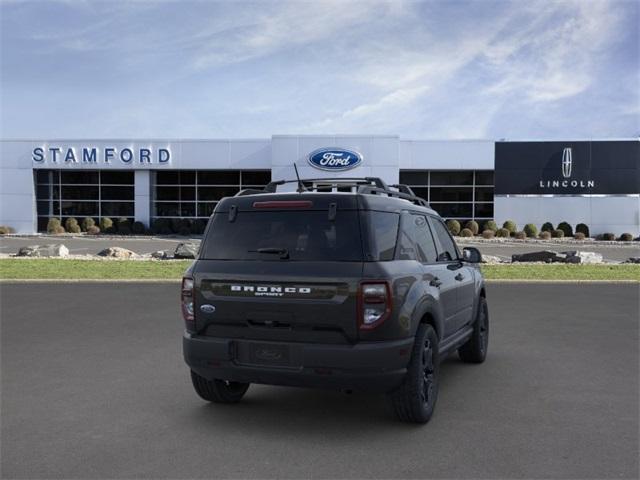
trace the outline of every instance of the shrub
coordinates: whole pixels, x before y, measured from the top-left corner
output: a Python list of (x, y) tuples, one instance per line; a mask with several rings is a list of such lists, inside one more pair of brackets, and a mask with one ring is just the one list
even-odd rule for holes
[(56, 234), (61, 234), (65, 233), (65, 229), (63, 226), (59, 225), (55, 227), (51, 233)]
[(15, 231), (12, 227), (1, 225), (0, 226), (0, 235), (15, 233)]
[(98, 226), (92, 225), (87, 228), (86, 233), (90, 235), (96, 235), (100, 233), (100, 229)]
[(557, 229), (563, 231), (565, 237), (572, 237), (573, 235), (573, 231), (572, 227), (568, 222), (564, 221), (559, 223)]
[(549, 231), (541, 231), (539, 235), (539, 238), (545, 240), (549, 240), (551, 237), (551, 232)]
[(472, 235), (477, 235), (479, 231), (479, 226), (477, 222), (472, 220), (470, 220), (465, 224), (465, 228), (469, 230), (474, 234)]
[(137, 235), (139, 235), (144, 234), (146, 230), (145, 226), (142, 222), (138, 221), (135, 221), (132, 225), (132, 232)]
[(172, 233), (169, 220), (162, 218), (156, 218), (152, 223), (151, 230), (154, 234), (167, 235)]
[(584, 240), (586, 238), (584, 233), (580, 232), (576, 232), (574, 235), (574, 239), (579, 240)]
[(81, 227), (83, 231), (87, 232), (89, 228), (90, 227), (95, 226), (95, 221), (93, 218), (89, 217), (84, 217), (81, 223)]
[(73, 217), (70, 217), (66, 219), (65, 224), (65, 228), (67, 232), (72, 233), (80, 233), (81, 229), (79, 225), (77, 220)]
[(446, 223), (447, 227), (452, 235), (456, 236), (460, 234), (461, 227), (459, 222), (456, 220), (451, 219), (446, 221)]
[(621, 234), (618, 240), (620, 241), (627, 242), (633, 241), (633, 235), (629, 233), (625, 233)]
[(503, 228), (508, 230), (510, 234), (514, 234), (517, 230), (517, 226), (515, 222), (510, 220), (508, 220), (503, 223)]
[(565, 232), (563, 230), (559, 229), (556, 229), (552, 231), (551, 234), (553, 238), (562, 238), (565, 236)]
[(523, 230), (527, 237), (534, 238), (537, 236), (538, 230), (537, 232), (537, 227), (533, 224), (530, 223), (525, 225)]
[(580, 223), (576, 225), (575, 233), (581, 233), (586, 237), (590, 237), (590, 233), (589, 228), (586, 224), (582, 223)]
[(202, 219), (196, 219), (193, 223), (192, 229), (192, 233), (197, 234), (203, 234), (206, 227), (206, 222)]
[(192, 221), (189, 219), (184, 219), (184, 218), (179, 220), (176, 233), (183, 236), (186, 236), (191, 234), (192, 226)]
[(108, 217), (102, 217), (100, 220), (99, 227), (101, 232), (106, 233), (114, 233), (115, 229), (113, 225), (113, 221)]
[(510, 237), (510, 233), (508, 229), (504, 228), (499, 228), (496, 233), (496, 237), (501, 238), (506, 238)]
[(116, 221), (117, 232), (123, 235), (127, 235), (131, 234), (131, 225), (129, 219), (122, 217)]
[(48, 221), (47, 228), (47, 232), (50, 233), (56, 233), (55, 230), (56, 228), (61, 226), (61, 224), (60, 219), (56, 218), (50, 218)]
[(494, 232), (494, 233), (497, 232), (498, 228), (498, 227), (495, 221), (493, 220), (489, 220), (484, 224), (483, 229), (483, 231), (490, 230)]
[(472, 237), (474, 236), (472, 231), (470, 230), (472, 229), (465, 228), (460, 231), (460, 236), (463, 237)]
[(486, 239), (491, 239), (495, 237), (495, 233), (493, 230), (489, 229), (485, 229), (482, 233), (482, 237)]
[(541, 230), (543, 232), (551, 232), (554, 230), (553, 225), (551, 222), (546, 222), (542, 225)]
[(607, 241), (611, 241), (615, 240), (615, 235), (612, 233), (609, 232), (601, 234), (598, 238), (600, 240)]
[(527, 236), (526, 232), (522, 231), (517, 231), (519, 232), (516, 232), (514, 236), (515, 236), (516, 239), (523, 240), (527, 238)]

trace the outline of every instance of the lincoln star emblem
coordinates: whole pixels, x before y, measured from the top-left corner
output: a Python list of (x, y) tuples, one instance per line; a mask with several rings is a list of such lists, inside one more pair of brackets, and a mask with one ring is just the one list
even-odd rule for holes
[(568, 147), (569, 148), (564, 148), (562, 156), (562, 173), (565, 178), (570, 178), (572, 170), (572, 148)]

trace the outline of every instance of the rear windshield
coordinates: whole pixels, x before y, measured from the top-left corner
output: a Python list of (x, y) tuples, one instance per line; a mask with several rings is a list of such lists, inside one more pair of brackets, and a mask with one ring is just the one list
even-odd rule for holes
[(327, 211), (264, 211), (262, 212), (238, 212), (234, 221), (230, 223), (228, 214), (224, 213), (215, 214), (203, 244), (200, 258), (212, 260), (317, 261), (362, 261), (362, 248), (357, 211), (338, 211), (334, 220), (329, 220)]

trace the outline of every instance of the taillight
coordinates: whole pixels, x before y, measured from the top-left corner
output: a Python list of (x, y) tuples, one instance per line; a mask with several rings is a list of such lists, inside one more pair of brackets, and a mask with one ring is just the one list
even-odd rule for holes
[(182, 279), (181, 296), (181, 307), (184, 320), (188, 330), (195, 330), (194, 307), (194, 282), (192, 278), (185, 277)]
[(366, 330), (375, 328), (387, 319), (391, 312), (392, 308), (392, 300), (388, 282), (367, 282), (361, 284), (358, 299), (358, 323), (360, 329)]

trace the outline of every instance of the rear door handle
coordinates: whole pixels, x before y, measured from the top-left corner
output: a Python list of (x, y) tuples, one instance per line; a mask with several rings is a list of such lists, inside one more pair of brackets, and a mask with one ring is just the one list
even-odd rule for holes
[(460, 281), (464, 280), (465, 277), (460, 273), (459, 273), (454, 277), (456, 281)]
[(438, 277), (435, 277), (429, 282), (430, 286), (439, 287), (442, 283), (439, 279)]

